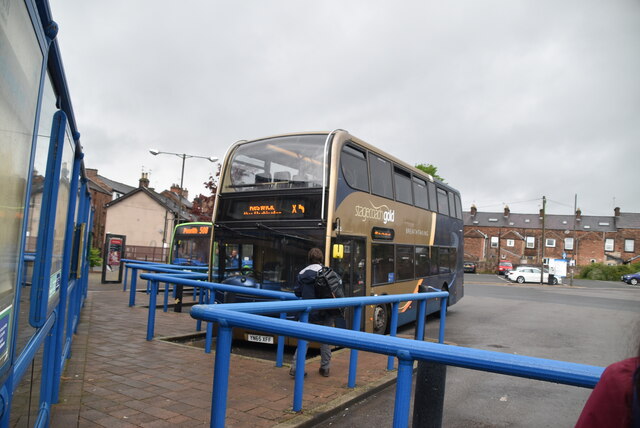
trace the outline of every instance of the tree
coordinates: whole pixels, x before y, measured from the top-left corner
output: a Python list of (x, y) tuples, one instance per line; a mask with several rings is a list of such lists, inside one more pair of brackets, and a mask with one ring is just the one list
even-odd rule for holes
[(212, 217), (215, 197), (218, 189), (217, 186), (220, 173), (220, 164), (215, 174), (215, 178), (211, 173), (208, 180), (202, 184), (209, 190), (211, 194), (207, 196), (207, 195), (200, 194), (194, 198), (190, 212), (198, 217), (198, 221), (211, 221)]
[(415, 167), (426, 173), (430, 174), (433, 178), (440, 181), (445, 182), (444, 178), (438, 175), (437, 172), (437, 167), (431, 164), (424, 164), (420, 163), (422, 164), (416, 164)]

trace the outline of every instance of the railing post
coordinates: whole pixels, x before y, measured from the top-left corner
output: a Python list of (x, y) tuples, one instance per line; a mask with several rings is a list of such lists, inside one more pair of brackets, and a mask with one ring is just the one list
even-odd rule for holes
[[(306, 340), (298, 339), (297, 342), (297, 349), (295, 365), (296, 368), (295, 375), (293, 410), (295, 412), (300, 412), (302, 409), (302, 405), (304, 385), (304, 379), (307, 348), (308, 343)], [(308, 309), (300, 314), (300, 322), (308, 323), (310, 309)]]
[(400, 351), (398, 354), (398, 369), (395, 400), (394, 411), (394, 415), (393, 428), (404, 428), (408, 426), (409, 411), (411, 402), (412, 374), (413, 374), (413, 361), (408, 351)]
[(210, 427), (224, 428), (226, 415), (226, 406), (228, 390), (228, 382), (231, 352), (232, 334), (232, 329), (225, 323), (220, 322), (218, 326), (218, 334), (216, 348), (212, 399)]
[[(392, 305), (391, 317), (390, 332), (390, 336), (394, 337), (397, 335), (398, 321), (399, 302), (394, 302)], [(394, 369), (394, 356), (388, 356), (387, 368), (388, 372)]]
[(136, 268), (132, 268), (131, 278), (130, 293), (129, 306), (135, 306), (135, 298), (137, 283), (138, 269)]
[(442, 298), (440, 302), (440, 315), (439, 338), (439, 343), (444, 343), (445, 328), (446, 322), (446, 316), (448, 297), (444, 298)]
[(169, 289), (169, 285), (166, 281), (165, 283), (163, 301), (163, 312), (167, 312), (168, 310), (168, 305)]
[(127, 281), (129, 270), (129, 266), (128, 268), (127, 263), (125, 263), (124, 267), (125, 267), (124, 271), (123, 288), (123, 292), (125, 292), (127, 288)]
[(155, 316), (157, 299), (158, 281), (156, 280), (150, 280), (151, 292), (149, 298), (149, 307), (147, 329), (147, 340), (149, 341), (153, 340), (154, 332)]
[(427, 300), (420, 300), (418, 303), (418, 312), (416, 320), (415, 340), (423, 341), (425, 334), (426, 312), (426, 306)]
[[(282, 367), (283, 365), (284, 348), (285, 344), (285, 336), (278, 336), (277, 350), (276, 359), (276, 367)], [(286, 319), (286, 313), (280, 313), (280, 319)]]
[[(358, 350), (355, 349), (351, 349), (350, 354), (349, 370), (348, 379), (348, 388), (355, 388), (356, 382), (357, 368), (358, 354)], [(353, 319), (352, 326), (354, 331), (360, 331), (361, 326), (362, 310), (363, 306), (354, 307)]]
[(205, 353), (211, 353), (212, 342), (213, 332), (213, 323), (211, 322), (207, 322), (206, 325), (205, 346)]

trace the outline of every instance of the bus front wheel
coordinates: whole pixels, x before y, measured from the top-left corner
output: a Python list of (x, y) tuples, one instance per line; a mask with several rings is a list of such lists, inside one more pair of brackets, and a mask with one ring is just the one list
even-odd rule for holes
[(387, 332), (389, 321), (389, 308), (385, 305), (378, 305), (374, 307), (373, 322), (373, 332), (376, 334), (386, 334)]

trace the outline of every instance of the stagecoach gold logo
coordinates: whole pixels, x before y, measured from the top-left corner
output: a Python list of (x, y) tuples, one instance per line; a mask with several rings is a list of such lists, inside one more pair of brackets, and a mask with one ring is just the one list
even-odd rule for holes
[(395, 220), (395, 210), (391, 210), (387, 205), (382, 205), (378, 207), (374, 206), (370, 201), (371, 207), (367, 207), (358, 205), (355, 206), (355, 217), (361, 217), (363, 221), (372, 220), (376, 220), (381, 221), (385, 224), (389, 223), (393, 223)]

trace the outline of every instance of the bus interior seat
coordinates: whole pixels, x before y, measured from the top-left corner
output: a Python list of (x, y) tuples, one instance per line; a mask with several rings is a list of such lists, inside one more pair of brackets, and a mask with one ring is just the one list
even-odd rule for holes
[(256, 173), (255, 178), (255, 183), (258, 184), (271, 183), (271, 175), (268, 173), (265, 172), (261, 173)]
[(292, 177), (292, 187), (305, 187), (305, 183), (306, 181), (304, 175), (298, 174), (297, 174)]
[(274, 174), (274, 182), (276, 182), (276, 186), (279, 187), (288, 187), (290, 180), (291, 175), (289, 171), (276, 171)]

